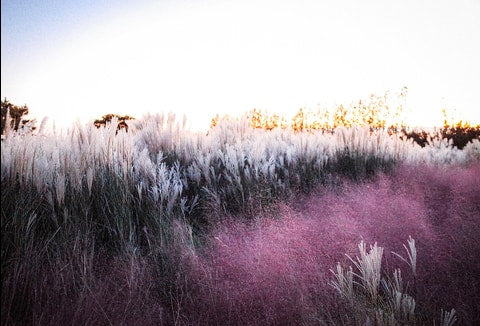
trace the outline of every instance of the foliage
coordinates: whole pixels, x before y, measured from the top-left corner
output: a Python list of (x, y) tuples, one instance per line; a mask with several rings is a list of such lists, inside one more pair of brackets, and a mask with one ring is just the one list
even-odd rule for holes
[(445, 125), (439, 129), (436, 128), (429, 132), (422, 130), (407, 130), (406, 128), (402, 129), (402, 136), (406, 139), (411, 139), (421, 146), (423, 147), (435, 140), (437, 141), (446, 140), (452, 146), (462, 149), (470, 142), (474, 140), (480, 140), (480, 125), (474, 126), (460, 124), (455, 126)]
[[(247, 114), (247, 119), (249, 120), (252, 127), (270, 130), (277, 128), (285, 129), (290, 128), (295, 131), (299, 132), (304, 131), (333, 131), (334, 128), (358, 126), (356, 127), (368, 127), (372, 130), (387, 129), (392, 132), (398, 132), (401, 128), (405, 126), (403, 114), (408, 88), (404, 86), (394, 100), (388, 92), (381, 96), (373, 94), (366, 100), (360, 100), (357, 102), (353, 102), (348, 106), (343, 104), (337, 105), (333, 110), (326, 108), (320, 108), (315, 112), (304, 108), (300, 108), (289, 121), (285, 117), (262, 110), (254, 109)], [(217, 114), (211, 121), (211, 128), (215, 127), (220, 120), (230, 119), (228, 116), (221, 117)]]
[[(31, 125), (30, 128), (31, 130), (35, 129), (33, 120), (23, 118), (28, 114), (29, 110), (26, 105), (20, 106), (15, 105), (11, 103), (5, 98), (1, 101), (1, 134), (3, 134), (6, 127), (14, 130), (18, 130), (20, 128)], [(9, 126), (7, 126), (7, 121), (9, 122)]]
[[(434, 141), (451, 141), (451, 145), (461, 149), (473, 140), (480, 139), (480, 125), (471, 125), (460, 120), (456, 121), (453, 116), (448, 114), (446, 109), (443, 109), (444, 121), (444, 127), (429, 129), (413, 129), (406, 126), (404, 112), (408, 88), (403, 87), (394, 99), (388, 91), (382, 96), (373, 94), (366, 100), (360, 100), (349, 105), (341, 104), (332, 109), (326, 108), (319, 108), (316, 112), (301, 107), (289, 121), (283, 116), (256, 109), (247, 113), (246, 118), (253, 128), (272, 130), (279, 128), (284, 130), (288, 128), (296, 132), (307, 131), (313, 133), (318, 131), (325, 132), (333, 132), (336, 128), (368, 127), (372, 133), (383, 129), (392, 134), (396, 134), (407, 140), (411, 139), (422, 147)], [(221, 117), (217, 114), (211, 121), (211, 129), (223, 121), (232, 120), (229, 116)]]
[(444, 139), (451, 140), (453, 146), (455, 146), (460, 149), (462, 149), (470, 142), (475, 139), (480, 140), (480, 125), (474, 126), (465, 126), (459, 125), (461, 126), (455, 125), (457, 126), (445, 126), (440, 130), (441, 138)]
[(96, 119), (94, 122), (95, 127), (99, 128), (103, 126), (104, 126), (108, 125), (106, 124), (112, 122), (113, 119), (116, 119), (117, 123), (117, 128), (118, 130), (124, 128), (128, 131), (128, 125), (125, 121), (132, 120), (136, 119), (128, 115), (110, 114), (105, 114), (107, 115), (103, 115), (101, 119)]

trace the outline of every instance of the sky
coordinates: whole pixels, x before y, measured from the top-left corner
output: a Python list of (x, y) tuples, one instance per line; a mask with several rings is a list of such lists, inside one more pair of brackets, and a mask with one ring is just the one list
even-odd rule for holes
[(139, 118), (145, 113), (168, 112), (186, 114), (193, 128), (205, 128), (215, 114), (239, 114), (255, 108), (292, 116), (300, 107), (314, 110), (366, 98), (373, 93), (381, 95), (386, 91), (397, 92), (404, 86), (409, 87), (406, 110), (410, 113), (410, 124), (419, 125), (439, 124), (442, 119), (441, 110), (444, 106), (461, 118), (475, 122), (480, 120), (480, 0), (373, 0), (297, 1), (275, 0), (240, 1), (198, 0), (129, 1), (125, 0), (36, 0), (1, 0), (1, 96), (18, 105), (28, 104), (30, 116), (39, 119), (48, 115), (57, 125), (66, 126), (78, 120), (88, 122), (107, 113), (127, 114)]

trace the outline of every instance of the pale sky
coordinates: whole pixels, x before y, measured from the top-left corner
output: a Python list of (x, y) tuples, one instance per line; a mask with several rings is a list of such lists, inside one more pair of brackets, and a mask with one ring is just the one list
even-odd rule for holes
[(206, 126), (215, 114), (239, 114), (254, 108), (290, 114), (302, 107), (316, 110), (318, 104), (331, 107), (336, 103), (345, 103), (388, 91), (397, 92), (404, 86), (408, 86), (407, 108), (416, 118), (412, 124), (431, 124), (441, 122), (440, 108), (455, 109), (459, 118), (480, 121), (480, 0), (409, 0), (261, 1), (216, 1), (212, 0), (154, 1), (93, 1), (31, 1), (7, 0), (1, 2), (1, 95), (17, 105), (28, 104), (31, 117), (51, 116), (60, 125), (68, 125), (76, 120), (89, 121), (108, 113), (128, 114), (138, 117), (147, 112), (169, 112), (186, 113), (194, 127)]

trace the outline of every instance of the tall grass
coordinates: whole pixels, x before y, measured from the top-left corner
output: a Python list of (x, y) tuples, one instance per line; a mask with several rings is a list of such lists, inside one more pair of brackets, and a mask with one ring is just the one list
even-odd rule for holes
[[(1, 142), (1, 230), (2, 324), (56, 324), (60, 323), (141, 324), (218, 323), (240, 321), (255, 323), (252, 319), (276, 323), (289, 316), (288, 320), (312, 322), (309, 316), (318, 316), (313, 298), (327, 281), (325, 267), (335, 263), (324, 257), (339, 257), (359, 241), (358, 234), (368, 237), (369, 227), (381, 230), (372, 241), (391, 244), (392, 248), (403, 248), (394, 228), (406, 228), (417, 241), (438, 233), (417, 212), (431, 215), (435, 225), (454, 237), (455, 246), (473, 261), (477, 258), (466, 239), (475, 234), (478, 198), (464, 189), (477, 190), (469, 181), (478, 177), (479, 141), (475, 140), (460, 151), (444, 141), (435, 141), (424, 147), (383, 131), (372, 132), (363, 128), (336, 129), (333, 133), (253, 130), (246, 119), (222, 122), (205, 134), (189, 132), (173, 115), (156, 115), (134, 122), (127, 131), (117, 130), (115, 122), (103, 128), (78, 124), (66, 131), (29, 133), (7, 131)], [(329, 205), (305, 203), (326, 220), (286, 218), (297, 211), (296, 207), (278, 211), (278, 202), (290, 202), (301, 194), (316, 193), (321, 184), (326, 194), (322, 198)], [(352, 184), (351, 191), (344, 190), (344, 178), (361, 183), (366, 178), (374, 178), (379, 173), (398, 173), (394, 185), (387, 176), (374, 183), (375, 190), (356, 195), (364, 190)], [(442, 269), (452, 269), (473, 282), (473, 275), (442, 260)], [(449, 213), (442, 198), (453, 193), (464, 197), (454, 197), (456, 206)], [(385, 200), (392, 198), (391, 206), (379, 212), (374, 203), (379, 196)], [(427, 170), (420, 180), (416, 180), (417, 168), (397, 168), (406, 163)], [(259, 220), (258, 216), (271, 216), (275, 211), (282, 217), (281, 222)], [(468, 320), (471, 307), (456, 307), (459, 317)], [(378, 217), (374, 222), (362, 223), (368, 214)], [(334, 308), (338, 301), (317, 299)], [(320, 251), (307, 244), (311, 240), (325, 251)], [(417, 282), (425, 281), (419, 266)], [(224, 221), (226, 216), (237, 216), (232, 222)], [(427, 299), (428, 294), (419, 291), (420, 299)], [(408, 194), (409, 187), (422, 190)], [(238, 288), (239, 280), (245, 280), (245, 286)], [(256, 224), (261, 232), (248, 229)], [(244, 227), (244, 216), (252, 223)], [(450, 170), (464, 177), (457, 179)], [(432, 182), (440, 185), (430, 190)], [(410, 255), (406, 260), (413, 267)], [(341, 204), (344, 197), (351, 201)]]
[[(201, 324), (238, 324), (247, 325), (270, 324), (332, 324), (365, 325), (369, 319), (372, 324), (438, 324), (441, 311), (450, 311), (453, 307), (461, 324), (474, 325), (478, 323), (480, 298), (478, 291), (480, 264), (479, 248), (480, 218), (479, 194), (480, 166), (477, 164), (468, 168), (400, 167), (393, 176), (380, 176), (371, 181), (359, 183), (345, 181), (330, 189), (321, 188), (287, 206), (280, 207), (274, 215), (278, 219), (262, 219), (248, 223), (232, 219), (222, 222), (211, 234), (211, 244), (191, 264), (192, 282), (195, 286), (194, 298), (188, 314), (190, 322), (201, 320)], [(439, 215), (437, 209), (440, 204), (444, 215)], [(452, 196), (445, 205), (445, 194)], [(449, 183), (451, 189), (445, 190), (444, 183)], [(329, 286), (333, 281), (337, 284), (336, 288)], [(370, 251), (366, 244), (372, 244)]]

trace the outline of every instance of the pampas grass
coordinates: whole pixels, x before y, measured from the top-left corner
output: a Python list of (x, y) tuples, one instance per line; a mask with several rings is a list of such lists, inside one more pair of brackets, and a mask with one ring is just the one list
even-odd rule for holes
[[(115, 122), (99, 129), (78, 123), (67, 130), (29, 132), (6, 130), (1, 142), (2, 324), (83, 324), (98, 321), (103, 324), (266, 324), (331, 322), (360, 323), (377, 320), (387, 323), (410, 316), (420, 306), (427, 316), (423, 320), (433, 321), (441, 309), (451, 309), (456, 301), (455, 313), (442, 314), (442, 321), (474, 321), (479, 310), (465, 301), (468, 295), (475, 303), (479, 296), (469, 290), (478, 284), (478, 219), (479, 141), (472, 141), (460, 151), (444, 141), (433, 140), (424, 147), (382, 130), (374, 132), (364, 128), (339, 128), (332, 131), (295, 132), (290, 129), (265, 131), (251, 128), (246, 118), (222, 121), (206, 135), (185, 130), (185, 123), (170, 115), (149, 115), (133, 122), (128, 130), (117, 130)], [(366, 297), (383, 305), (367, 316), (351, 314), (350, 307), (363, 281)], [(353, 255), (361, 239), (360, 257), (347, 260), (343, 254)], [(393, 263), (404, 264), (409, 265), (409, 271), (391, 269)], [(375, 245), (368, 251), (365, 243), (384, 243), (385, 252)], [(427, 271), (427, 264), (445, 272), (437, 274)], [(411, 296), (406, 294), (406, 282), (414, 290)], [(333, 281), (329, 270), (338, 263)], [(446, 273), (455, 276), (450, 284), (445, 279)], [(461, 292), (463, 281), (472, 285)], [(348, 261), (356, 268), (343, 267)]]

